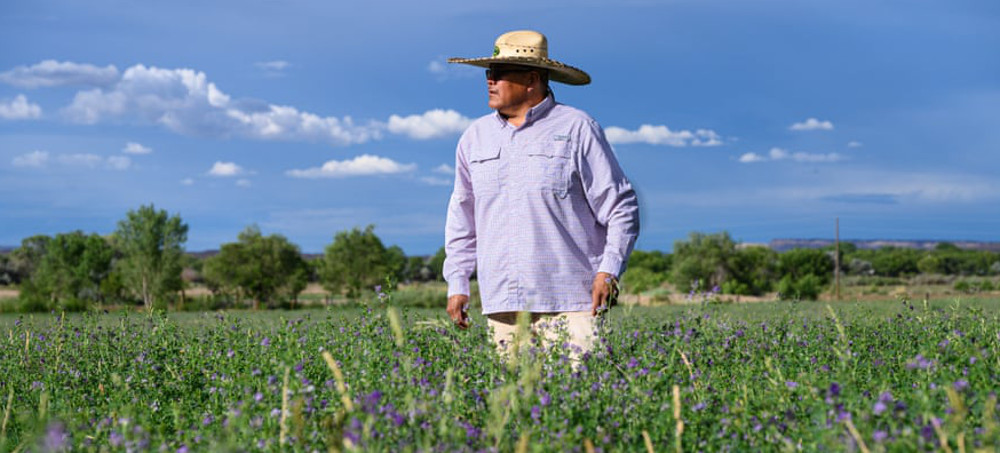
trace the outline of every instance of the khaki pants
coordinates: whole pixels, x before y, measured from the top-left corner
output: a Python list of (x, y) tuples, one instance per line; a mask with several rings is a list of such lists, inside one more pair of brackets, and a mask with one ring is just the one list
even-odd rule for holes
[[(596, 331), (600, 317), (594, 317), (590, 311), (577, 311), (579, 312), (523, 313), (529, 316), (526, 335), (522, 338), (515, 338), (518, 334), (518, 312), (495, 313), (487, 315), (488, 324), (493, 333), (493, 339), (499, 353), (503, 356), (510, 354), (515, 347), (520, 348), (528, 344), (532, 336), (540, 338), (544, 347), (567, 347), (568, 357), (576, 363), (584, 353), (591, 351), (595, 347)], [(561, 336), (565, 338), (565, 344), (557, 344)]]

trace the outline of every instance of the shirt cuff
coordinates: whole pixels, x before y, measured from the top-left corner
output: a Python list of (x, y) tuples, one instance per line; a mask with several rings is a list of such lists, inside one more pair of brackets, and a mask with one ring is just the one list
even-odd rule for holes
[(616, 278), (620, 277), (623, 270), (623, 262), (620, 258), (608, 256), (605, 256), (602, 260), (597, 272), (604, 272), (610, 274)]
[(470, 296), (470, 287), (469, 278), (456, 277), (448, 280), (448, 297), (455, 295), (463, 295)]

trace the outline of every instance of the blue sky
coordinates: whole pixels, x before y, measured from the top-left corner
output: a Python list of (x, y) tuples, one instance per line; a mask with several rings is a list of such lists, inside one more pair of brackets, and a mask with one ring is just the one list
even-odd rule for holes
[(444, 62), (448, 58), (490, 55), (495, 36), (513, 29), (536, 29), (548, 35), (551, 57), (588, 71), (595, 81), (587, 87), (553, 86), (559, 101), (584, 109), (602, 124), (641, 199), (642, 229), (637, 248), (667, 250), (691, 231), (728, 231), (738, 240), (755, 243), (783, 237), (832, 237), (837, 216), (843, 238), (1000, 240), (1000, 3), (993, 1), (770, 0), (766, 1), (543, 1), (520, 4), (455, 1), (389, 1), (349, 2), (261, 0), (215, 1), (5, 0), (0, 11), (0, 245), (17, 245), (24, 237), (78, 230), (108, 234), (127, 211), (149, 203), (181, 216), (190, 226), (188, 250), (215, 249), (251, 224), (284, 235), (308, 252), (321, 252), (337, 231), (374, 223), (381, 239), (414, 255), (433, 253), (441, 245), (456, 139), (470, 120), (488, 113), (482, 70)]

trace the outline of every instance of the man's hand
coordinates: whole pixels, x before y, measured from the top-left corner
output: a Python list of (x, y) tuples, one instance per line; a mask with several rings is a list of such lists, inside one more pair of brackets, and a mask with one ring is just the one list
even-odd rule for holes
[(469, 299), (469, 295), (463, 295), (457, 294), (449, 297), (448, 299), (447, 312), (455, 324), (460, 328), (464, 329), (468, 328), (468, 317), (466, 312)]
[(617, 280), (613, 275), (603, 272), (598, 272), (593, 280), (592, 289), (592, 315), (596, 316), (601, 312), (608, 309), (612, 297), (617, 295)]

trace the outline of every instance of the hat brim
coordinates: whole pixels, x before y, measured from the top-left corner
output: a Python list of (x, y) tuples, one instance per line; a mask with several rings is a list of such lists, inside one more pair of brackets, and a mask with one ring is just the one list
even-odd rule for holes
[(492, 64), (511, 64), (541, 68), (549, 71), (549, 80), (571, 85), (585, 85), (591, 82), (590, 76), (585, 72), (579, 69), (551, 59), (543, 59), (531, 57), (486, 57), (484, 58), (449, 58), (447, 62), (452, 63), (468, 64), (475, 66), (487, 68)]

